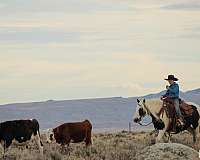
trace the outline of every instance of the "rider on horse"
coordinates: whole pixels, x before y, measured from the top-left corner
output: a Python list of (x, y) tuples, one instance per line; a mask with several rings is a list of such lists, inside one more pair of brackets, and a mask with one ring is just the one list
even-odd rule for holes
[(164, 80), (167, 80), (169, 82), (170, 86), (167, 85), (166, 87), (167, 89), (166, 93), (162, 96), (161, 95), (161, 100), (163, 100), (163, 101), (167, 99), (169, 99), (173, 101), (175, 107), (176, 113), (178, 117), (178, 120), (181, 126), (183, 126), (184, 125), (183, 118), (180, 108), (179, 103), (179, 85), (175, 82), (179, 80), (178, 79), (177, 77), (176, 79), (174, 75), (168, 75), (168, 78)]

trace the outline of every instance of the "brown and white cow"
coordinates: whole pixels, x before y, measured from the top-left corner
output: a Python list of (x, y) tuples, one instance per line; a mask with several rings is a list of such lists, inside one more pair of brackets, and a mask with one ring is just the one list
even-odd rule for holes
[(69, 147), (70, 142), (75, 143), (83, 142), (84, 141), (87, 147), (88, 146), (92, 144), (91, 138), (92, 126), (92, 125), (89, 120), (84, 120), (86, 121), (81, 122), (65, 123), (53, 129), (49, 129), (47, 132), (47, 143), (51, 143), (53, 141), (57, 141), (55, 142), (59, 144), (62, 146), (68, 145)]
[(41, 155), (43, 155), (43, 145), (40, 139), (39, 123), (38, 122), (36, 119), (31, 119), (33, 120), (18, 120), (8, 121), (0, 123), (0, 139), (1, 147), (3, 147), (4, 154), (7, 147), (8, 148), (12, 143), (12, 142), (23, 143), (29, 142), (29, 140), (35, 139), (35, 140), (37, 144)]

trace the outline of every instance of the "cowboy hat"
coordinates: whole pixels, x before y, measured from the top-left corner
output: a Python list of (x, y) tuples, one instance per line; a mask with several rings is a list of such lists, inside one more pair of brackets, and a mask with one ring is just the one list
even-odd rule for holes
[(174, 75), (168, 75), (168, 78), (164, 80), (171, 80), (178, 81), (178, 77), (177, 79)]

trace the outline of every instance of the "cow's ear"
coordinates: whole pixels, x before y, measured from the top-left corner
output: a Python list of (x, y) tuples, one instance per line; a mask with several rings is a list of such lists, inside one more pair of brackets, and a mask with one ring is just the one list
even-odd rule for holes
[(143, 99), (143, 103), (147, 102), (145, 101), (147, 100)]
[(138, 98), (137, 101), (138, 105), (140, 102), (140, 100)]

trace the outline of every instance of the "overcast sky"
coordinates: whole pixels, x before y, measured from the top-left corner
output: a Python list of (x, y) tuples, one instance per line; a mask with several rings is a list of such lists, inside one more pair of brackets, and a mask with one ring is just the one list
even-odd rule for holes
[(165, 88), (166, 83), (163, 79), (169, 74), (175, 74), (180, 80), (181, 89), (184, 91), (200, 87), (200, 0), (57, 0), (0, 0), (0, 104), (17, 102), (38, 101), (53, 99), (57, 100), (62, 99), (71, 99), (101, 97), (121, 96), (125, 97), (142, 95), (154, 92), (158, 92)]

